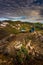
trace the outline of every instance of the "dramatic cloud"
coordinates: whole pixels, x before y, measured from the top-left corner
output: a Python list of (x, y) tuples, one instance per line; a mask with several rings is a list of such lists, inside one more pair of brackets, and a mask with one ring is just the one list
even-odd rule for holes
[[(41, 20), (43, 17), (43, 0), (0, 0), (0, 19), (5, 18), (3, 19), (7, 19), (18, 20), (16, 19), (20, 20), (22, 19), (25, 20), (23, 19), (27, 20), (28, 18), (29, 22), (31, 20), (32, 21), (33, 19), (33, 21), (37, 20)], [(18, 18), (16, 18), (16, 17), (17, 17)]]

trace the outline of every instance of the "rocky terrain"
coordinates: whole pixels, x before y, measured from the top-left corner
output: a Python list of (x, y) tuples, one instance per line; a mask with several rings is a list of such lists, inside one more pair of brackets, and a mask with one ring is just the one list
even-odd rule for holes
[(20, 21), (16, 22), (11, 22), (13, 21), (9, 22), (9, 20), (7, 23), (5, 22), (0, 23), (0, 65), (16, 65), (14, 64), (19, 65), (43, 65), (43, 24), (39, 23), (34, 23), (36, 24), (30, 23), (25, 23), (27, 22), (23, 23), (19, 22)]

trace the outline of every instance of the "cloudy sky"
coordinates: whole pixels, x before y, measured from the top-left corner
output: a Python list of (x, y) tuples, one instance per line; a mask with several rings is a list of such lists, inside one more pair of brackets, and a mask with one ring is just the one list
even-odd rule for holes
[(0, 20), (6, 20), (4, 19), (9, 20), (18, 20), (25, 21), (34, 22), (38, 21), (39, 22), (43, 22), (43, 0), (0, 0)]

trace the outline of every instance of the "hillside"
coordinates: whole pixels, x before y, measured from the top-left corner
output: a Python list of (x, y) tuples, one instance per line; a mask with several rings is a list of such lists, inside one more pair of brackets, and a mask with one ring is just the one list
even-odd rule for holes
[(14, 64), (19, 65), (43, 65), (43, 24), (39, 23), (32, 23), (17, 21), (4, 21), (0, 23), (0, 65), (16, 65)]

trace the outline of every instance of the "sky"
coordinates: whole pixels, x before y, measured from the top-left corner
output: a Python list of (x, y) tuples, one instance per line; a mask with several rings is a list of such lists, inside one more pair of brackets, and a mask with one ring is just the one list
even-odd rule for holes
[(23, 21), (36, 22), (43, 22), (43, 0), (0, 0), (0, 20), (14, 20), (12, 21), (19, 20)]

